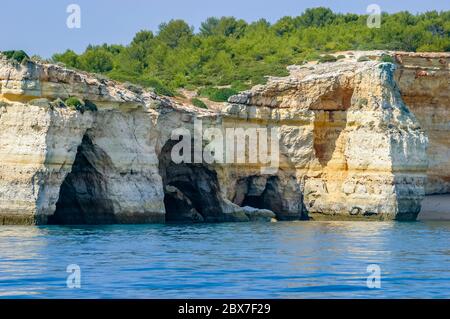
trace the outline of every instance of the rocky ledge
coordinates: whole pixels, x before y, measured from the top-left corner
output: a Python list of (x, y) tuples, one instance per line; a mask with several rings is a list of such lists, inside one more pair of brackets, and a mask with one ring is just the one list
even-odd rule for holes
[[(18, 63), (0, 56), (0, 224), (87, 224), (122, 223), (250, 221), (343, 219), (360, 220), (415, 220), (426, 195), (450, 193), (450, 97), (449, 54), (441, 53), (420, 54), (401, 52), (340, 52), (344, 57), (336, 62), (289, 67), (290, 76), (282, 78), (269, 78), (268, 83), (232, 97), (220, 111), (203, 110), (162, 97), (133, 86), (120, 84), (97, 76), (53, 65), (30, 62)], [(176, 142), (171, 138), (175, 129), (185, 129), (195, 136), (196, 125), (200, 120), (204, 128), (213, 128), (224, 136), (227, 129), (265, 128), (276, 131), (279, 147), (276, 170), (265, 170), (265, 164), (238, 161), (228, 164), (217, 162), (175, 163), (171, 157)], [(68, 105), (62, 101), (74, 97), (84, 105)]]

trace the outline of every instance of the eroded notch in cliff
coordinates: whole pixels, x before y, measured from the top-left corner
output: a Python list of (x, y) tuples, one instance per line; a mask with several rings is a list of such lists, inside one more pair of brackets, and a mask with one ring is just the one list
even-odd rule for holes
[(223, 214), (218, 182), (216, 173), (212, 171), (204, 164), (183, 163), (177, 164), (172, 161), (171, 154), (172, 148), (178, 141), (169, 140), (162, 149), (159, 158), (159, 168), (163, 183), (165, 195), (164, 201), (166, 212), (166, 222), (218, 222), (223, 221)]
[(111, 159), (101, 148), (94, 144), (90, 136), (85, 134), (80, 145), (78, 147), (76, 157), (71, 171), (67, 176), (62, 184), (54, 215), (49, 217), (49, 224), (65, 224), (69, 225), (84, 224), (112, 224), (116, 222), (114, 215), (114, 210), (111, 202), (107, 197), (107, 186), (106, 176), (111, 169), (112, 165)]
[(260, 186), (264, 186), (258, 189), (255, 185), (254, 179), (247, 180), (247, 192), (240, 206), (248, 206), (261, 209), (266, 209), (270, 210), (279, 215), (282, 211), (282, 200), (281, 195), (279, 191), (279, 182), (277, 177), (271, 177), (266, 180), (265, 185)]
[(316, 157), (322, 166), (323, 167), (328, 166), (328, 164), (338, 149), (338, 141), (340, 136), (347, 124), (347, 111), (316, 111), (313, 135), (314, 133), (314, 148)]
[[(237, 182), (234, 196), (232, 199), (233, 203), (242, 207), (251, 207), (253, 208), (269, 210), (273, 212), (279, 220), (296, 220), (303, 219), (301, 207), (300, 209), (291, 211), (286, 205), (286, 203), (283, 199), (283, 189), (281, 185), (280, 178), (277, 176), (250, 176), (241, 179)], [(301, 204), (301, 195), (298, 194), (299, 198), (293, 201)]]
[(330, 161), (339, 154), (339, 139), (347, 124), (347, 112), (350, 107), (354, 89), (352, 88), (339, 87), (339, 88), (332, 90), (320, 98), (317, 103), (310, 108), (315, 111), (314, 130), (314, 146), (315, 154), (322, 167), (328, 166)]

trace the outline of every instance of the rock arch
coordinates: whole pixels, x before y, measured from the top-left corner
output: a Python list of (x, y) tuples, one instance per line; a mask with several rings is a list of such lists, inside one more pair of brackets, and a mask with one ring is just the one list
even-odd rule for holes
[(112, 170), (113, 165), (109, 157), (106, 152), (92, 142), (92, 139), (87, 132), (83, 137), (82, 142), (78, 147), (76, 157), (71, 171), (64, 180), (61, 186), (55, 212), (48, 220), (48, 224), (114, 224), (116, 220), (112, 203), (108, 197), (108, 172)]
[(164, 191), (165, 195), (164, 200), (166, 211), (166, 222), (216, 222), (225, 221), (225, 217), (223, 209), (223, 201), (220, 195), (220, 189), (216, 173), (208, 168), (205, 164), (174, 163), (171, 158), (171, 153), (173, 146), (178, 142), (169, 140), (164, 145), (159, 156), (159, 168), (163, 183)]

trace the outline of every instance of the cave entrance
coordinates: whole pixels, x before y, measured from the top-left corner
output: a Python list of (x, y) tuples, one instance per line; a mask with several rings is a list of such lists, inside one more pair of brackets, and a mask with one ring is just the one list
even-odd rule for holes
[(258, 176), (250, 176), (250, 177), (239, 180), (236, 187), (236, 193), (233, 202), (242, 207), (249, 206), (254, 208), (270, 210), (276, 214), (277, 218), (281, 220), (286, 219), (284, 206), (280, 190), (279, 178), (275, 176), (268, 177)]
[(88, 134), (85, 134), (80, 145), (78, 146), (75, 160), (73, 164), (72, 169), (63, 182), (60, 191), (54, 215), (49, 217), (48, 224), (64, 224), (68, 225), (87, 224), (112, 224), (116, 222), (114, 215), (114, 210), (111, 202), (107, 197), (107, 184), (106, 177), (109, 169), (112, 165), (110, 158), (103, 150), (94, 144)]
[(160, 174), (163, 180), (164, 193), (165, 193), (164, 201), (166, 212), (166, 222), (180, 222), (184, 223), (207, 222), (218, 222), (223, 221), (223, 215), (218, 182), (216, 173), (207, 168), (205, 164), (174, 163), (171, 158), (171, 152), (173, 147), (178, 141), (169, 140), (162, 149), (159, 158), (159, 166)]

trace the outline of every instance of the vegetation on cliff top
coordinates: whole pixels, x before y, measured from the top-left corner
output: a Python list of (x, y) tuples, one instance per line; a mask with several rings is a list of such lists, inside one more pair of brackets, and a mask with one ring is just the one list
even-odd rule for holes
[(4, 55), (9, 59), (15, 60), (16, 61), (20, 63), (29, 59), (29, 56), (22, 50), (13, 50), (11, 51), (6, 51), (0, 52)]
[(126, 81), (148, 87), (154, 87), (158, 94), (172, 95), (175, 89), (183, 87), (188, 89), (203, 88), (199, 94), (214, 100), (225, 100), (230, 93), (264, 82), (266, 75), (281, 76), (286, 74), (286, 66), (292, 64), (300, 64), (307, 60), (318, 59), (320, 54), (344, 50), (371, 50), (376, 49), (418, 51), (450, 51), (450, 11), (440, 12), (428, 12), (416, 15), (405, 12), (393, 14), (383, 14), (381, 28), (367, 28), (367, 15), (347, 14), (337, 14), (326, 8), (308, 9), (299, 16), (295, 17), (285, 16), (272, 25), (264, 19), (250, 23), (232, 17), (208, 18), (201, 26), (199, 32), (195, 33), (192, 27), (182, 20), (174, 20), (161, 24), (156, 34), (144, 30), (137, 33), (128, 46), (114, 45), (89, 46), (84, 53), (79, 55), (70, 50), (53, 56), (54, 61), (63, 63), (67, 66), (97, 73), (102, 73), (115, 80)]
[(201, 100), (197, 98), (195, 98), (191, 99), (192, 106), (193, 105), (200, 108), (207, 109), (208, 109), (208, 106)]

